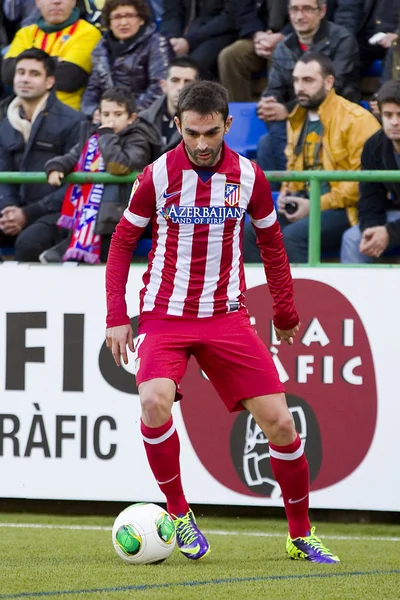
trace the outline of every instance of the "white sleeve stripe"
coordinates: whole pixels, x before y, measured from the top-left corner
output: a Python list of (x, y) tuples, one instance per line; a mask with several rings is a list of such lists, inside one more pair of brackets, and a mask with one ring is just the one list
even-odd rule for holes
[(250, 217), (251, 221), (255, 227), (262, 229), (263, 229), (267, 228), (271, 226), (276, 222), (277, 218), (276, 212), (274, 209), (268, 216), (262, 219), (256, 220)]
[(150, 218), (142, 217), (131, 212), (130, 212), (128, 208), (124, 210), (124, 217), (132, 224), (140, 228), (145, 228), (150, 221), (151, 220)]

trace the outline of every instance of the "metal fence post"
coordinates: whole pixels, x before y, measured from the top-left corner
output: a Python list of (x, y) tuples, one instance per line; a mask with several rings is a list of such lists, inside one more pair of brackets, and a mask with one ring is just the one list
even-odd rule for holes
[(321, 257), (321, 228), (320, 215), (321, 211), (320, 207), (321, 183), (319, 179), (311, 176), (310, 179), (310, 204), (309, 227), (308, 261), (309, 266), (316, 266), (320, 263)]

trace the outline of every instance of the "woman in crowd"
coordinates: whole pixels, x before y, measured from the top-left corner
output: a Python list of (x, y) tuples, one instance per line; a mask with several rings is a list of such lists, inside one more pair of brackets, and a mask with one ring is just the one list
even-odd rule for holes
[(156, 32), (156, 25), (151, 19), (151, 13), (146, 0), (106, 0), (103, 10), (103, 20), (107, 30), (104, 36), (93, 51), (93, 69), (83, 96), (81, 110), (91, 119), (99, 105), (100, 98), (105, 90), (114, 86), (123, 86), (129, 88), (134, 93), (138, 112), (150, 106), (156, 98), (162, 95), (160, 80), (164, 79), (167, 66), (171, 57), (171, 50), (168, 42)]

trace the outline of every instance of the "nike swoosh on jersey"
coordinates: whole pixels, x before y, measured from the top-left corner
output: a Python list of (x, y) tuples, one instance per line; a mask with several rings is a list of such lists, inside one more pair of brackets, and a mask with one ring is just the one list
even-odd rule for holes
[(295, 500), (289, 499), (289, 504), (293, 504), (298, 503), (306, 499), (308, 495), (308, 494), (303, 497), (299, 499)]
[(182, 553), (187, 554), (193, 555), (199, 552), (200, 550), (200, 546), (198, 543), (195, 547), (191, 548), (187, 548), (183, 547), (179, 548)]
[(174, 192), (167, 194), (166, 191), (164, 191), (163, 196), (164, 199), (167, 199), (173, 196), (181, 193), (180, 189), (179, 191)]

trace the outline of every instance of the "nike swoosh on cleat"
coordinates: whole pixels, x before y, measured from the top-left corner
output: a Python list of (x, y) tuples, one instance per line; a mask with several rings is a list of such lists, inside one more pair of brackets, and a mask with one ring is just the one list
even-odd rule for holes
[(165, 200), (173, 196), (181, 193), (181, 190), (167, 194), (164, 190), (163, 197)]
[(308, 494), (303, 497), (299, 499), (295, 500), (290, 499), (288, 500), (289, 504), (293, 504), (298, 503), (304, 500), (308, 497)]
[(200, 545), (198, 544), (193, 548), (180, 548), (180, 551), (185, 554), (188, 554), (193, 555), (199, 552), (200, 550)]

